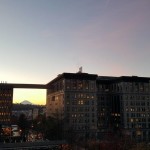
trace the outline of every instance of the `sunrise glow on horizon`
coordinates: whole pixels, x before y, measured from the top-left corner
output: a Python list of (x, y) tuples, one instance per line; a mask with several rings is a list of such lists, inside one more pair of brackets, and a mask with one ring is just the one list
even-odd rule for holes
[(14, 90), (13, 95), (13, 103), (20, 103), (25, 100), (26, 100), (32, 103), (32, 104), (39, 105), (45, 105), (46, 103), (46, 88), (45, 90), (43, 89), (14, 89), (13, 92)]

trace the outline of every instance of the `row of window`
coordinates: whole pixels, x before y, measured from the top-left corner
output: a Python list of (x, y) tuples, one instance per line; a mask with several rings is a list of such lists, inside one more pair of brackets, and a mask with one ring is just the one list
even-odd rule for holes
[(71, 107), (66, 107), (66, 111), (69, 112), (69, 111), (76, 112), (90, 112), (88, 111), (92, 112), (90, 111), (94, 112), (96, 110), (95, 107), (75, 107), (69, 108)]
[(6, 99), (2, 98), (4, 99), (0, 99), (0, 104), (4, 103), (5, 104), (10, 103), (11, 105), (12, 101), (11, 99)]
[[(127, 126), (129, 128), (134, 128), (132, 129), (141, 128), (147, 128), (146, 123), (137, 123), (139, 124), (135, 123), (128, 123)], [(150, 128), (150, 124), (148, 124), (148, 128)]]
[[(141, 117), (145, 118), (146, 117), (150, 117), (150, 113), (131, 113), (130, 116), (133, 117)], [(129, 115), (128, 114), (128, 116), (129, 116)]]
[(93, 81), (81, 80), (66, 80), (66, 84), (65, 82), (66, 86), (66, 89), (78, 90), (76, 89), (81, 90), (95, 90), (95, 86), (96, 84), (95, 83), (97, 82)]
[(54, 101), (57, 100), (55, 101), (59, 100), (63, 100), (64, 99), (64, 95), (60, 94), (62, 95), (54, 96), (56, 95), (52, 96), (48, 95), (48, 100)]
[(0, 93), (0, 97), (5, 97), (3, 96), (8, 97), (12, 97), (12, 94)]
[(90, 122), (94, 123), (97, 122), (93, 119), (89, 120), (90, 119), (83, 119), (85, 120), (81, 119), (72, 119), (72, 123), (90, 123)]
[(10, 106), (8, 105), (6, 106), (0, 106), (0, 111), (9, 111), (10, 110)]
[(128, 112), (146, 112), (148, 110), (149, 112), (149, 109), (145, 110), (147, 109), (144, 107), (134, 107), (128, 108), (129, 107), (125, 108), (125, 111)]
[(48, 93), (51, 92), (61, 91), (60, 90), (62, 91), (64, 88), (74, 90), (95, 90), (95, 81), (79, 80), (65, 80), (65, 82), (63, 81), (57, 82), (52, 84), (49, 88)]
[(0, 112), (0, 116), (6, 116), (6, 115), (10, 116), (10, 113), (8, 112)]
[(110, 86), (101, 84), (97, 85), (98, 92), (99, 91), (103, 91), (107, 92), (112, 91), (119, 91), (117, 92), (121, 91), (119, 92), (124, 91), (139, 92), (148, 92), (150, 88), (150, 84), (148, 83), (134, 83), (128, 82), (130, 83), (124, 82), (125, 83), (120, 83), (109, 85)]
[(10, 109), (12, 105), (12, 103), (8, 102), (6, 103), (0, 103), (0, 109)]
[[(76, 93), (72, 94), (66, 94), (66, 99), (70, 100), (70, 98), (75, 98), (75, 99), (79, 98), (88, 99), (94, 99), (95, 98), (94, 94), (90, 94), (84, 93), (85, 94), (81, 93)], [(60, 96), (51, 96), (51, 101), (60, 100), (62, 100), (64, 98), (63, 95), (58, 95)], [(48, 96), (48, 99), (50, 99), (50, 96)]]
[(126, 101), (125, 104), (127, 106), (150, 106), (150, 102), (148, 101), (143, 101), (145, 102), (141, 101)]
[(106, 96), (99, 96), (98, 94), (98, 101), (104, 100), (108, 100), (111, 99), (109, 100), (114, 99), (126, 100), (124, 101), (129, 100), (136, 100), (134, 101), (141, 100), (150, 100), (150, 96), (149, 95), (145, 95), (133, 94), (135, 95), (131, 94), (133, 95), (129, 94), (131, 95), (123, 95), (125, 96), (120, 95), (112, 96), (114, 95), (109, 96), (105, 95)]
[(89, 130), (90, 128), (90, 126), (88, 125), (75, 125), (77, 126), (73, 126), (72, 129), (75, 130)]
[(83, 100), (79, 99), (81, 100), (75, 100), (71, 101), (71, 104), (69, 100), (67, 100), (66, 104), (68, 105), (72, 104), (73, 105), (94, 105), (95, 103), (95, 101), (93, 100), (88, 101), (90, 100)]
[(56, 82), (50, 85), (49, 89), (47, 90), (48, 94), (52, 92), (62, 91), (64, 88), (64, 81), (62, 80), (58, 81), (60, 82)]
[(128, 119), (131, 115), (131, 117), (136, 117), (141, 118), (139, 117), (145, 118), (146, 117), (150, 117), (150, 113), (129, 113), (131, 114), (127, 113), (126, 115)]
[(125, 96), (125, 100), (149, 100), (150, 99), (149, 95), (138, 95), (134, 94), (136, 95), (127, 95)]
[[(79, 118), (86, 117), (90, 117), (90, 114), (88, 113), (82, 114), (84, 113), (79, 113), (81, 114), (72, 114), (71, 117), (73, 118), (77, 118), (75, 117)], [(95, 114), (93, 113), (92, 112), (91, 117), (95, 117)], [(69, 117), (69, 114), (68, 115)]]
[[(123, 97), (124, 96), (119, 96), (119, 95), (117, 96), (112, 96), (108, 98), (108, 97), (102, 96), (98, 96), (98, 103), (102, 105), (108, 105), (108, 101), (110, 98), (110, 100), (124, 100), (127, 102), (125, 102), (126, 106), (128, 105), (132, 105), (130, 106), (134, 105), (138, 106), (139, 105), (141, 106), (150, 105), (149, 98), (150, 100), (150, 97), (146, 95), (147, 96), (139, 96), (127, 95)], [(71, 100), (74, 99), (82, 98), (83, 99), (93, 99), (95, 98), (95, 94), (91, 93), (92, 94), (84, 93), (74, 93), (72, 94), (66, 94), (66, 99), (68, 102), (71, 98)], [(60, 96), (52, 96), (51, 99), (51, 101), (60, 100), (64, 99), (63, 98), (63, 95), (58, 95)], [(6, 100), (4, 101), (0, 101), (0, 103), (4, 102), (4, 103), (8, 102)], [(127, 101), (125, 100), (131, 100), (133, 101)], [(148, 101), (143, 101), (144, 100), (146, 100)], [(105, 101), (103, 100), (107, 100), (107, 101)], [(141, 101), (138, 100), (143, 100), (142, 101)], [(50, 97), (48, 97), (49, 98), (50, 100)], [(104, 101), (101, 101), (102, 100)]]
[(95, 94), (91, 93), (92, 94), (88, 93), (74, 93), (70, 94), (66, 94), (66, 99), (70, 99), (73, 98), (78, 99), (76, 98), (90, 99), (94, 99), (95, 98)]
[(0, 118), (0, 123), (6, 122), (10, 122), (10, 119), (4, 119)]
[(146, 122), (146, 118), (128, 118), (128, 122), (134, 123), (133, 122), (137, 123), (142, 122)]

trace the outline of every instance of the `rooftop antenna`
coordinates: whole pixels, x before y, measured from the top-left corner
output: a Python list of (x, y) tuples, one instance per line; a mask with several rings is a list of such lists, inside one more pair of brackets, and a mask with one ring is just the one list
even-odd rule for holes
[(82, 73), (82, 65), (79, 69), (79, 73)]

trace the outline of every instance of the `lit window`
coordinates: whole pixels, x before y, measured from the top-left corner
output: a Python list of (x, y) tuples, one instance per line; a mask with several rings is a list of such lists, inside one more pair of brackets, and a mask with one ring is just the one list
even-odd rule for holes
[(91, 98), (94, 99), (94, 95), (92, 94)]
[(133, 117), (132, 119), (131, 117), (130, 122), (134, 122)]
[(82, 81), (79, 80), (78, 83), (78, 89), (82, 89), (83, 88), (83, 84)]
[(83, 100), (79, 100), (78, 103), (79, 104), (83, 105)]
[(89, 94), (87, 94), (87, 98), (89, 98)]

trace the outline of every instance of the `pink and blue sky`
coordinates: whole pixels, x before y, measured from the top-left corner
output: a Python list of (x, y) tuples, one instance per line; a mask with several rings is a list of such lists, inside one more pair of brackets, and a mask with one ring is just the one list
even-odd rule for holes
[[(83, 72), (92, 73), (100, 75), (112, 76), (133, 75), (150, 77), (150, 71), (149, 67), (150, 61), (149, 57), (150, 53), (150, 0), (56, 0), (1, 0), (0, 3), (0, 70), (0, 80), (10, 83), (26, 83), (45, 84), (54, 78), (59, 74), (65, 72), (77, 72), (79, 67), (83, 65)], [(45, 100), (46, 90), (28, 90), (14, 89), (14, 103), (22, 101), (25, 99), (34, 103), (45, 104)]]

